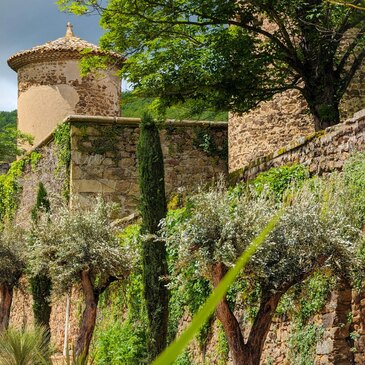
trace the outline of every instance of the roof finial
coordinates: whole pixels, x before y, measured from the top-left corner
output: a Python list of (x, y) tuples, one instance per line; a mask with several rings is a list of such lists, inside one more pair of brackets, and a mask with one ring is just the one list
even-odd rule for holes
[(68, 38), (74, 37), (73, 28), (72, 24), (69, 21), (67, 24), (66, 33), (65, 37)]

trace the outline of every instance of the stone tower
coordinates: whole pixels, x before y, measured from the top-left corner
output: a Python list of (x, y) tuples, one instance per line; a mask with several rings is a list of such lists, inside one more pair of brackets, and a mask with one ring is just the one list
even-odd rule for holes
[[(105, 52), (96, 46), (77, 37), (73, 34), (72, 25), (68, 22), (65, 36), (47, 43), (16, 54), (8, 59), (8, 64), (18, 75), (18, 129), (34, 136), (34, 146), (47, 137), (66, 116), (76, 114), (95, 116), (109, 116), (116, 117), (120, 115), (120, 104), (121, 80), (116, 74), (123, 61), (122, 57), (114, 53)], [(108, 69), (101, 71), (96, 75), (90, 74), (86, 77), (81, 77), (79, 62), (82, 56), (81, 52), (85, 49), (89, 50), (91, 55), (104, 56), (109, 56), (110, 61)]]

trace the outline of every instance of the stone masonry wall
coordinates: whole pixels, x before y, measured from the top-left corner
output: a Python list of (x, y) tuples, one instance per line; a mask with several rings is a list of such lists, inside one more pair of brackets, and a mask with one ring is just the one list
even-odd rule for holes
[[(72, 117), (67, 120), (71, 125), (71, 138), (72, 156), (70, 170), (71, 201), (77, 198), (89, 206), (96, 194), (102, 194), (104, 198), (121, 203), (123, 217), (135, 212), (138, 204), (138, 184), (136, 151), (139, 129), (137, 119), (130, 120), (98, 117)], [(165, 162), (165, 176), (167, 192), (170, 196), (182, 188), (190, 192), (202, 183), (206, 183), (221, 174), (226, 176), (227, 170), (226, 150), (227, 136), (227, 123), (186, 122), (176, 123), (170, 122), (161, 131), (161, 139)], [(35, 168), (28, 166), (20, 181), (22, 189), (19, 199), (19, 207), (15, 221), (23, 225), (29, 221), (31, 211), (35, 204), (39, 181), (44, 184), (49, 196), (60, 196), (68, 181), (65, 167), (59, 166), (57, 148), (50, 137), (35, 150), (42, 156)], [(22, 327), (33, 323), (32, 308), (32, 301), (25, 278), (15, 293), (11, 317), (11, 326)], [(62, 351), (63, 346), (66, 305), (66, 297), (54, 298), (51, 320), (52, 341), (57, 351)], [(74, 340), (77, 334), (79, 319), (83, 309), (81, 294), (74, 290), (71, 299), (71, 305), (69, 335), (70, 342)], [(199, 146), (203, 141), (201, 135), (211, 137), (210, 149), (206, 152)]]
[(253, 179), (260, 171), (265, 171), (269, 168), (296, 163), (302, 164), (308, 167), (311, 173), (316, 174), (324, 174), (342, 168), (344, 162), (352, 152), (365, 150), (365, 110), (355, 114), (353, 118), (334, 126), (330, 127), (325, 130), (298, 139), (286, 146), (267, 155), (252, 161), (248, 164), (230, 174), (232, 181)]
[[(312, 174), (321, 175), (337, 170), (341, 170), (345, 161), (354, 151), (365, 151), (365, 109), (353, 115), (354, 117), (340, 124), (298, 139), (285, 147), (252, 161), (242, 168), (230, 174), (231, 183), (253, 179), (259, 172), (265, 171), (270, 168), (297, 163), (307, 166)], [(365, 292), (356, 292), (345, 286), (331, 294), (329, 303), (321, 314), (315, 319), (316, 323), (324, 328), (324, 333), (321, 341), (317, 343), (315, 365), (325, 365), (329, 364), (342, 365), (354, 364), (359, 365), (365, 363)], [(272, 365), (291, 364), (287, 358), (288, 348), (288, 340), (292, 328), (290, 323), (279, 319), (274, 322), (266, 341), (262, 364), (266, 364), (269, 358)]]
[[(19, 182), (22, 188), (19, 198), (19, 206), (16, 218), (16, 223), (24, 226), (28, 226), (32, 208), (35, 206), (39, 182), (43, 183), (50, 198), (60, 196), (65, 186), (66, 176), (66, 168), (58, 165), (57, 149), (52, 140), (50, 143), (36, 149), (42, 156), (35, 167), (28, 165), (22, 177)], [(10, 322), (12, 326), (18, 327), (22, 328), (33, 323), (32, 306), (32, 300), (27, 281), (23, 279), (19, 288), (15, 290)], [(52, 337), (52, 343), (54, 343), (57, 349), (61, 349), (63, 342), (65, 315), (65, 306), (66, 298), (59, 298), (53, 302), (51, 321)], [(79, 299), (75, 295), (73, 301), (74, 310), (71, 311), (70, 322), (70, 338), (75, 338), (78, 321), (76, 305)]]
[[(289, 90), (279, 94), (275, 95), (272, 100), (260, 103), (258, 107), (242, 115), (230, 114), (229, 119), (229, 171), (232, 172), (237, 170), (257, 159), (284, 147), (295, 139), (306, 136), (314, 132), (314, 124), (305, 100), (297, 90)], [(344, 120), (350, 117), (356, 112), (365, 107), (365, 89), (363, 86), (365, 75), (365, 67), (358, 71), (343, 98), (340, 105), (341, 119)]]
[(297, 90), (290, 90), (280, 94), (275, 95), (272, 100), (261, 103), (258, 107), (249, 112), (242, 115), (230, 114), (229, 119), (229, 172), (235, 171), (253, 160), (254, 160), (286, 145), (299, 136), (307, 135), (315, 131), (312, 119), (307, 110), (307, 104)]
[[(106, 118), (94, 121), (77, 117), (71, 121), (72, 127), (72, 136), (71, 145), (72, 149), (71, 164), (71, 195), (86, 205), (90, 204), (90, 198), (100, 193), (110, 200), (121, 204), (124, 215), (129, 215), (136, 210), (138, 202), (138, 192), (137, 159), (136, 152), (139, 130), (137, 121), (132, 119), (119, 118), (115, 120)], [(201, 184), (205, 184), (221, 174), (225, 175), (227, 170), (226, 154), (227, 132), (226, 123), (178, 122), (169, 122), (161, 130), (161, 143), (164, 156), (166, 193), (170, 197), (180, 190), (191, 191)], [(211, 142), (210, 150), (204, 151), (202, 136), (207, 136)]]

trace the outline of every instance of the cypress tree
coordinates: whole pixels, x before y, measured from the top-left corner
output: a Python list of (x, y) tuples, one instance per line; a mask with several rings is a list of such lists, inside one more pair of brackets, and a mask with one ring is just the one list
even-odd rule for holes
[(146, 302), (150, 334), (149, 351), (151, 361), (166, 347), (168, 316), (168, 292), (163, 279), (167, 274), (166, 250), (164, 241), (156, 237), (159, 227), (160, 220), (166, 216), (167, 209), (165, 192), (164, 177), (164, 165), (159, 133), (153, 118), (149, 114), (145, 114), (141, 120), (139, 140), (137, 150), (140, 193), (140, 210), (142, 218), (142, 232), (147, 238), (143, 239), (142, 246), (144, 281), (144, 295)]
[[(35, 322), (38, 325), (44, 327), (48, 334), (50, 333), (50, 323), (51, 307), (50, 298), (52, 286), (52, 282), (46, 272), (44, 272), (30, 278), (30, 282), (33, 300), (33, 311)], [(33, 229), (37, 229), (36, 225), (38, 219), (38, 215), (41, 211), (45, 212), (49, 212), (50, 208), (50, 204), (45, 187), (42, 182), (40, 182), (38, 188), (36, 203), (32, 210), (31, 214), (34, 225)]]

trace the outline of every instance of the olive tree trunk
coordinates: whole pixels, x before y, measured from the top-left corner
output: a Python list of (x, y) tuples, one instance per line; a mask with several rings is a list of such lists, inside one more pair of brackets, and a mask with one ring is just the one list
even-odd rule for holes
[(13, 298), (13, 287), (10, 286), (4, 283), (0, 285), (0, 332), (1, 332), (7, 329), (9, 325), (11, 307)]
[(95, 327), (97, 314), (97, 309), (99, 297), (99, 293), (95, 291), (90, 277), (90, 273), (88, 270), (84, 270), (81, 274), (81, 283), (84, 296), (84, 300), (85, 308), (82, 315), (81, 323), (77, 340), (75, 348), (76, 356), (80, 356), (85, 357), (88, 355), (91, 341)]
[[(272, 319), (282, 294), (264, 295), (261, 300), (260, 307), (249, 335), (247, 342), (245, 343), (239, 322), (230, 308), (226, 297), (221, 301), (216, 310), (217, 317), (222, 324), (227, 340), (232, 359), (234, 365), (259, 365), (264, 344), (272, 322)], [(227, 269), (222, 262), (213, 266), (213, 284), (215, 288), (226, 273)]]

